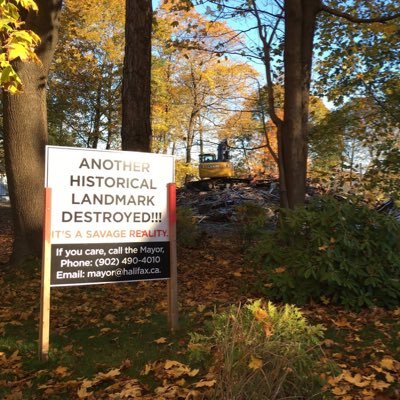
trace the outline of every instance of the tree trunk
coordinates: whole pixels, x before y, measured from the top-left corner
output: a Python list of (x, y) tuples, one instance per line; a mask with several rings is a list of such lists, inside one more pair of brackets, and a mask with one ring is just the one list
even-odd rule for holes
[(39, 13), (31, 12), (27, 13), (25, 19), (26, 23), (25, 28), (32, 30), (40, 36), (41, 42), (36, 52), (42, 64), (16, 62), (15, 68), (23, 83), (23, 93), (14, 95), (3, 91), (4, 111), (4, 139), (6, 170), (13, 216), (15, 238), (13, 252), (10, 263), (16, 264), (31, 256), (41, 257), (42, 247), (42, 227), (43, 221), (44, 163), (45, 147), (48, 138), (47, 127), (47, 108), (46, 101), (47, 79), (50, 65), (56, 46), (59, 14), (61, 9), (62, 0), (38, 0)]
[(307, 160), (307, 140), (309, 93), (311, 74), (313, 39), (316, 21), (316, 15), (320, 8), (320, 0), (285, 0), (285, 50), (284, 54), (285, 84), (284, 118), (282, 128), (282, 151), (288, 206), (292, 208), (304, 204), (306, 188)]
[(93, 131), (91, 135), (88, 139), (89, 147), (97, 150), (101, 134), (101, 123), (102, 107), (101, 102), (102, 104), (102, 93), (103, 89), (102, 80), (99, 80), (96, 92), (96, 96), (94, 110), (94, 116)]
[(197, 111), (193, 111), (191, 114), (189, 121), (186, 140), (186, 153), (185, 162), (189, 164), (191, 163), (191, 152), (193, 144), (194, 139), (194, 135), (195, 121), (198, 115)]
[(150, 89), (151, 83), (151, 43), (152, 21), (152, 0), (126, 0), (125, 51), (123, 74), (122, 95), (122, 126), (121, 130), (122, 146), (123, 150), (151, 152), (151, 116), (150, 99), (151, 93)]

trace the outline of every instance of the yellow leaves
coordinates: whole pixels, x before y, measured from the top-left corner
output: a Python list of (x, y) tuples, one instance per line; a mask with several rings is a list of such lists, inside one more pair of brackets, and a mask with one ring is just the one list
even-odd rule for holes
[(369, 385), (370, 383), (370, 381), (365, 379), (358, 373), (353, 376), (349, 371), (345, 371), (343, 374), (343, 379), (349, 383), (358, 387), (363, 388)]
[(96, 375), (96, 378), (101, 381), (113, 378), (117, 376), (121, 373), (120, 369), (114, 368), (116, 369), (112, 369), (106, 373), (103, 373), (101, 372)]
[(352, 327), (349, 321), (342, 316), (337, 319), (332, 321), (337, 327), (342, 328), (352, 328)]
[(381, 360), (380, 365), (383, 369), (391, 370), (389, 371), (394, 371), (396, 370), (395, 365), (395, 360), (391, 358), (387, 357), (385, 357)]
[(88, 392), (88, 388), (92, 386), (91, 381), (85, 380), (84, 380), (80, 388), (78, 389), (77, 394), (78, 398), (80, 399), (84, 399), (90, 396), (91, 396), (92, 392)]
[(40, 40), (38, 35), (31, 31), (26, 31), (22, 30), (13, 32), (10, 36), (5, 47), (8, 53), (8, 60), (12, 61), (19, 57), (23, 61), (33, 61), (38, 62), (39, 60), (34, 52), (34, 48), (39, 44)]
[(179, 379), (185, 376), (192, 377), (196, 376), (200, 371), (197, 369), (192, 369), (188, 366), (180, 362), (173, 360), (166, 360), (165, 362), (161, 361), (157, 361), (152, 363), (147, 363), (141, 373), (143, 375), (147, 375), (152, 372), (161, 379), (166, 379), (164, 378), (173, 379)]
[(167, 339), (164, 337), (160, 337), (160, 338), (153, 341), (157, 344), (163, 344), (167, 343)]
[(201, 313), (203, 313), (206, 308), (206, 306), (202, 304), (199, 304), (197, 307), (197, 311)]
[(19, 77), (9, 62), (6, 58), (6, 54), (0, 54), (0, 73), (1, 71), (0, 80), (0, 84), (3, 89), (8, 91), (13, 94), (18, 92), (22, 90), (22, 83)]
[(38, 11), (38, 7), (35, 1), (33, 0), (16, 0), (16, 3), (21, 5), (24, 8), (28, 10)]
[(214, 379), (210, 380), (202, 380), (196, 383), (195, 386), (196, 388), (209, 387), (209, 388), (214, 386), (216, 384), (216, 380)]
[(346, 394), (347, 393), (347, 389), (345, 388), (338, 387), (334, 387), (331, 391), (331, 393), (337, 396), (341, 396)]
[[(22, 90), (22, 84), (19, 77), (11, 65), (12, 61), (19, 58), (23, 61), (27, 61), (40, 62), (34, 51), (40, 40), (38, 35), (31, 31), (21, 29), (23, 24), (20, 19), (19, 11), (15, 4), (8, 2), (0, 2), (0, 9), (1, 16), (0, 23), (0, 32), (3, 38), (0, 59), (0, 84), (3, 89), (12, 93), (16, 93)], [(15, 0), (23, 8), (37, 11), (37, 4), (32, 0)]]
[(115, 323), (116, 318), (115, 315), (111, 314), (107, 314), (104, 318), (104, 320), (112, 323)]
[(371, 385), (373, 389), (378, 390), (380, 390), (379, 391), (390, 387), (390, 383), (385, 382), (380, 380), (374, 380)]
[(272, 272), (275, 273), (279, 274), (285, 272), (286, 268), (282, 266), (282, 267), (275, 268)]
[(120, 369), (116, 368), (112, 369), (105, 373), (99, 372), (92, 380), (86, 379), (83, 381), (77, 392), (77, 395), (79, 399), (85, 399), (91, 396), (93, 392), (92, 391), (88, 391), (88, 389), (90, 389), (94, 386), (100, 383), (108, 380), (113, 379), (118, 376), (121, 372)]
[(67, 367), (59, 366), (54, 370), (54, 372), (55, 374), (61, 377), (65, 377), (71, 374), (69, 372)]
[(400, 317), (400, 307), (397, 307), (397, 308), (393, 310), (393, 316), (398, 317)]
[[(110, 399), (129, 399), (133, 398), (133, 399), (137, 398), (141, 396), (143, 391), (142, 387), (136, 379), (133, 379), (127, 382), (124, 382), (124, 387), (119, 392), (109, 396)], [(106, 392), (110, 390), (110, 388), (106, 388)]]
[(385, 372), (383, 373), (385, 378), (386, 382), (391, 383), (393, 383), (397, 380), (396, 379), (394, 376), (387, 372)]
[(248, 365), (249, 368), (253, 370), (256, 370), (262, 368), (263, 364), (263, 360), (259, 358), (252, 355), (251, 355), (249, 364)]
[[(397, 382), (398, 377), (393, 375), (400, 370), (398, 362), (389, 356), (384, 356), (379, 363), (379, 365), (371, 365), (363, 371), (369, 371), (369, 375), (365, 375), (359, 372), (359, 369), (352, 371), (345, 369), (339, 376), (328, 378), (328, 383), (331, 387), (331, 393), (337, 396), (342, 396), (353, 393), (357, 389), (362, 389), (363, 398), (371, 400), (377, 398), (377, 393), (384, 391), (389, 388), (393, 383)], [(371, 369), (377, 372), (375, 373), (371, 373)], [(354, 398), (350, 396), (347, 398), (351, 399)], [(344, 399), (348, 397), (341, 397)]]
[(189, 366), (175, 360), (167, 360), (163, 361), (159, 360), (152, 363), (147, 364), (141, 373), (143, 375), (148, 375), (151, 371), (158, 381), (162, 382), (162, 386), (157, 387), (154, 391), (159, 397), (155, 397), (162, 399), (197, 399), (200, 393), (200, 392), (191, 388), (199, 389), (203, 388), (207, 389), (215, 385), (216, 381), (211, 373), (208, 374), (198, 381), (193, 383), (189, 383), (190, 379), (195, 377), (199, 374), (199, 369), (191, 369)]

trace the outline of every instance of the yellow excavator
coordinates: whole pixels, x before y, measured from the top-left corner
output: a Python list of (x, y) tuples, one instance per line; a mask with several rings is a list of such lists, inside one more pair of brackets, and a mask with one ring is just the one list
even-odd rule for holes
[(217, 178), (230, 178), (234, 176), (234, 171), (232, 163), (230, 161), (230, 154), (228, 149), (227, 140), (225, 139), (218, 144), (217, 157), (213, 154), (209, 153), (200, 154), (199, 159), (199, 175), (200, 179)]
[(225, 188), (240, 182), (248, 182), (248, 179), (234, 178), (235, 173), (232, 162), (230, 160), (230, 156), (229, 147), (226, 139), (218, 143), (217, 155), (210, 153), (204, 153), (199, 155), (199, 173), (200, 181), (192, 181), (187, 183), (186, 187), (191, 189), (206, 190), (217, 188)]

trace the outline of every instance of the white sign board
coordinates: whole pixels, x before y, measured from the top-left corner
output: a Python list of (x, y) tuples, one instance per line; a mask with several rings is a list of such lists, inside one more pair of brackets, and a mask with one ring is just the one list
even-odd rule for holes
[(66, 286), (99, 283), (156, 279), (169, 278), (169, 226), (167, 204), (167, 184), (174, 182), (174, 160), (172, 156), (146, 153), (46, 146), (46, 167), (45, 186), (51, 189), (51, 286)]

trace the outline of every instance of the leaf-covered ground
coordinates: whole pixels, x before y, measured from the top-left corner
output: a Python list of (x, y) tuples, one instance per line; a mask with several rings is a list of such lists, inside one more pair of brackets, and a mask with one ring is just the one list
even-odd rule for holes
[[(51, 349), (49, 362), (38, 361), (37, 346), (40, 282), (39, 262), (33, 262), (18, 270), (4, 270), (0, 272), (0, 399), (195, 399), (204, 397), (215, 382), (214, 372), (192, 361), (189, 356), (189, 332), (201, 332), (205, 322), (215, 310), (261, 296), (255, 289), (255, 275), (244, 263), (238, 241), (234, 236), (215, 231), (202, 237), (200, 248), (179, 250), (179, 270), (180, 331), (172, 334), (168, 331), (166, 317), (166, 283), (161, 281), (124, 284), (56, 288), (51, 290)], [(330, 305), (314, 305), (306, 306), (303, 311), (310, 321), (321, 323), (326, 327), (326, 338), (323, 345), (326, 359), (334, 360), (339, 368), (335, 374), (327, 377), (326, 398), (349, 399), (400, 399), (400, 309), (394, 310), (373, 309), (355, 313)], [(0, 237), (3, 262), (8, 257), (12, 240), (12, 232), (9, 226), (8, 212), (2, 212)]]

